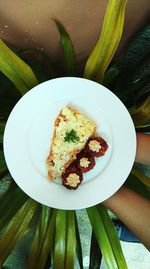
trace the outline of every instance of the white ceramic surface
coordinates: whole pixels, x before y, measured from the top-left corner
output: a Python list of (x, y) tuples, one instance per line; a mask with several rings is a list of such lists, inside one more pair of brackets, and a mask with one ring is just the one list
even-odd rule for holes
[[(61, 209), (79, 209), (89, 207), (103, 201), (109, 197), (119, 189), (126, 179), (132, 167), (134, 161), (136, 149), (136, 139), (134, 126), (127, 110), (120, 100), (110, 91), (106, 88), (99, 84), (89, 80), (78, 78), (68, 77), (70, 78), (59, 78), (48, 81), (36, 86), (21, 98), (12, 111), (7, 122), (4, 134), (4, 152), (6, 161), (10, 172), (12, 176), (21, 189), (31, 197), (37, 201), (48, 206)], [(97, 133), (107, 141), (109, 148), (104, 156), (96, 159), (96, 165), (93, 170), (84, 175), (84, 180), (77, 190), (69, 190), (62, 186), (60, 178), (51, 183), (47, 178), (47, 174), (46, 159), (49, 153), (50, 143), (52, 137), (54, 122), (59, 112), (65, 105), (70, 105), (80, 110), (81, 112), (95, 121), (97, 126)]]

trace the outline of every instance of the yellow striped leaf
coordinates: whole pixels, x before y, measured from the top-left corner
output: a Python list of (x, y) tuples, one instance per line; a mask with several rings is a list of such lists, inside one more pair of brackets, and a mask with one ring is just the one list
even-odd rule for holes
[(136, 176), (140, 181), (142, 181), (149, 191), (150, 191), (150, 178), (146, 176), (139, 171), (135, 169), (132, 169), (132, 174)]
[(54, 231), (55, 220), (56, 214), (55, 210), (53, 210), (50, 208), (46, 206), (42, 206), (42, 210), (40, 218), (37, 226), (35, 236), (32, 245), (31, 251), (29, 257), (27, 269), (31, 269), (35, 268), (37, 269), (41, 269), (45, 268), (45, 266), (48, 256), (50, 253), (52, 246)]
[(83, 260), (82, 249), (80, 235), (78, 224), (77, 215), (77, 211), (75, 211), (75, 222), (76, 238), (76, 250), (77, 258), (79, 263), (80, 269), (83, 269)]
[(117, 269), (115, 268), (122, 269), (127, 269), (127, 266), (125, 261), (117, 234), (109, 216), (108, 216), (105, 208), (101, 205), (97, 206), (95, 206), (87, 209), (87, 212), (96, 237), (103, 255), (104, 260), (108, 269)]
[(38, 81), (33, 72), (31, 68), (20, 58), (11, 50), (7, 47), (5, 43), (0, 39), (0, 71), (10, 80), (14, 83), (15, 87), (19, 90), (22, 95), (24, 94), (33, 87), (37, 85), (38, 83)]
[(55, 234), (54, 251), (54, 268), (57, 269), (65, 269), (65, 262), (66, 244), (66, 211), (64, 210), (57, 210), (56, 222), (55, 229)]
[[(14, 216), (17, 212), (29, 198), (16, 184), (13, 180), (6, 193), (1, 197), (0, 202), (0, 230), (2, 230), (9, 222)], [(13, 204), (12, 202), (13, 200)], [(7, 211), (6, 209), (7, 207)]]
[(150, 121), (150, 96), (148, 96), (141, 106), (139, 108), (135, 109), (134, 108), (129, 111), (135, 124), (135, 127), (139, 125), (144, 125), (145, 123)]
[(76, 239), (75, 222), (75, 218), (74, 211), (67, 211), (67, 226), (66, 224), (67, 229), (66, 236), (67, 236), (66, 241), (67, 239), (66, 246), (66, 262), (65, 269), (74, 269), (74, 265), (76, 252)]
[(99, 245), (97, 241), (94, 233), (92, 229), (91, 241), (90, 250), (90, 262), (89, 269), (100, 269), (100, 267), (102, 259), (102, 255)]
[(31, 199), (29, 199), (17, 213), (14, 217), (9, 224), (7, 228), (2, 235), (0, 239), (0, 266), (2, 266), (5, 261), (16, 245), (18, 241), (25, 233), (29, 226), (34, 214), (35, 210), (37, 207), (37, 202), (36, 202)]
[(101, 34), (99, 39), (94, 49), (88, 59), (85, 68), (84, 73), (84, 77), (88, 79), (94, 80), (98, 82), (102, 82), (104, 75), (105, 71), (107, 68), (118, 46), (122, 34), (124, 22), (125, 8), (127, 0), (109, 0), (104, 20)]
[(138, 193), (142, 196), (143, 196), (148, 199), (150, 199), (150, 193), (148, 189), (144, 183), (140, 180), (139, 179), (137, 176), (138, 175), (133, 174), (132, 171), (131, 172), (128, 177), (126, 181), (125, 180), (125, 185), (132, 189), (133, 190)]

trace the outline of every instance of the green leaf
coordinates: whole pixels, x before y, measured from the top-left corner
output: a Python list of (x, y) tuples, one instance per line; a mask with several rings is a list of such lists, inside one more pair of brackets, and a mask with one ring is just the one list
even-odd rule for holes
[(136, 131), (143, 132), (150, 132), (150, 122), (149, 124), (137, 125), (136, 126)]
[(150, 64), (148, 63), (149, 64), (145, 64), (143, 67), (143, 65), (139, 67), (135, 74), (134, 75), (133, 80), (133, 84), (137, 82), (146, 77), (146, 78), (150, 77)]
[(75, 215), (75, 222), (76, 236), (76, 251), (79, 264), (80, 268), (81, 269), (83, 269), (83, 264), (82, 249), (80, 236), (79, 229), (77, 219), (76, 213)]
[(118, 94), (122, 95), (122, 99), (124, 100), (125, 105), (129, 108), (131, 108), (133, 106), (139, 106), (146, 98), (150, 93), (150, 84), (149, 79), (150, 75), (148, 75), (148, 74), (138, 79), (131, 78), (130, 81), (126, 76), (125, 74), (122, 76), (127, 78), (124, 82), (122, 78), (122, 82), (120, 82), (121, 86), (118, 85), (117, 88)]
[(139, 106), (150, 94), (150, 82), (147, 82), (149, 83), (144, 86), (140, 88), (142, 89), (139, 89), (137, 93), (135, 93), (135, 99), (136, 103), (135, 101), (136, 106)]
[(100, 82), (104, 81), (103, 80), (104, 73), (113, 57), (118, 45), (121, 38), (122, 32), (123, 31), (124, 19), (125, 12), (126, 0), (109, 0), (109, 1), (105, 15), (101, 35), (94, 49), (89, 57), (85, 67), (84, 73), (84, 77), (88, 79), (91, 79)]
[(23, 51), (21, 54), (22, 58), (32, 69), (37, 78), (40, 83), (45, 81), (54, 77), (54, 72), (52, 66), (52, 64), (49, 58), (45, 53), (43, 50), (37, 49), (30, 49)]
[[(41, 70), (42, 74), (41, 78), (47, 77), (49, 79), (54, 78), (54, 71), (52, 62), (45, 52), (41, 49), (31, 48), (33, 49), (29, 49), (22, 52), (21, 55), (23, 58), (24, 59), (28, 61), (32, 60), (33, 63), (38, 65), (39, 70)], [(44, 75), (42, 71), (46, 72), (45, 73), (45, 76), (42, 75)], [(41, 64), (42, 62), (42, 66)]]
[(39, 82), (40, 83), (44, 82), (44, 81), (48, 80), (48, 77), (42, 68), (41, 65), (38, 64), (38, 63), (31, 59), (27, 59), (29, 60), (26, 60), (26, 62), (32, 69), (35, 75)]
[(71, 39), (69, 35), (62, 24), (57, 20), (55, 19), (54, 21), (56, 24), (58, 30), (60, 34), (60, 39), (61, 43), (64, 53), (66, 65), (66, 71), (68, 76), (72, 76), (75, 75), (75, 69), (74, 56), (74, 52), (73, 45)]
[(132, 169), (132, 174), (135, 176), (146, 186), (149, 191), (150, 191), (150, 178), (146, 176), (136, 169)]
[(114, 65), (107, 69), (104, 75), (103, 84), (104, 86), (109, 87), (110, 87), (111, 84), (115, 81), (118, 76), (120, 72), (120, 71), (117, 65), (114, 64)]
[(143, 95), (148, 94), (149, 94), (150, 88), (149, 84), (148, 86), (149, 80), (150, 75), (149, 77), (148, 75), (145, 79), (145, 77), (139, 80), (138, 80), (133, 84), (132, 84), (131, 88), (129, 85), (129, 95), (131, 91), (132, 91), (135, 96), (135, 100), (136, 100), (140, 99)]
[(51, 79), (55, 77), (56, 77), (55, 70), (53, 65), (50, 59), (44, 51), (41, 51), (41, 53), (42, 57), (45, 70), (45, 72), (46, 72), (49, 79)]
[(6, 164), (3, 152), (4, 151), (0, 150), (0, 179), (3, 178), (6, 173), (8, 173), (7, 165)]
[(150, 24), (146, 26), (141, 31), (137, 33), (135, 37), (133, 38), (129, 44), (127, 49), (124, 53), (120, 63), (122, 71), (124, 72), (131, 73), (132, 70), (135, 71), (137, 67), (140, 67), (141, 62), (146, 59), (150, 52), (150, 45), (149, 47), (150, 41)]
[(0, 97), (2, 97), (5, 93), (8, 97), (9, 95), (13, 100), (18, 101), (21, 96), (21, 95), (17, 89), (16, 89), (14, 84), (1, 72), (0, 73)]
[(39, 221), (37, 225), (35, 236), (33, 241), (31, 250), (28, 261), (28, 265), (27, 268), (30, 269), (36, 268), (37, 269), (41, 269), (45, 268), (45, 266), (47, 259), (52, 247), (52, 245), (54, 234), (55, 221), (56, 215), (56, 211), (46, 206), (42, 206), (42, 210), (41, 215)]
[[(141, 79), (143, 75), (146, 76), (148, 75), (149, 71), (147, 68), (148, 66), (147, 67), (143, 66), (143, 62), (144, 64), (146, 59), (147, 62), (147, 57), (149, 56), (150, 50), (150, 45), (149, 47), (150, 39), (150, 24), (143, 29), (135, 35), (132, 39), (127, 48), (122, 55), (118, 63), (120, 70), (120, 74), (115, 84), (115, 89), (119, 91), (120, 90), (125, 90), (123, 91), (129, 90), (130, 86), (132, 91), (132, 83), (136, 78), (136, 74), (139, 80), (140, 79)], [(139, 85), (140, 87), (141, 81), (140, 83), (133, 87), (137, 88)]]
[(134, 108), (134, 107), (129, 110), (135, 125), (135, 126), (142, 125), (146, 123), (150, 122), (150, 96), (148, 96), (141, 106), (137, 108)]
[(16, 91), (17, 91), (14, 85), (0, 72), (0, 120), (6, 120), (8, 117), (11, 111), (15, 105), (16, 103), (19, 99), (16, 95)]
[(118, 237), (116, 230), (112, 221), (105, 207), (101, 204), (99, 204), (98, 207), (99, 213), (104, 225), (109, 238), (110, 242), (114, 255), (117, 264), (117, 268), (122, 268), (120, 269), (127, 268), (127, 266), (122, 250), (119, 238)]
[(126, 185), (131, 188), (131, 189), (135, 191), (141, 195), (148, 199), (150, 199), (150, 191), (146, 188), (148, 187), (144, 185), (146, 184), (141, 181), (143, 180), (139, 180), (140, 178), (139, 179), (139, 174), (135, 173), (134, 170), (132, 171), (131, 172), (126, 181), (125, 184)]
[(0, 73), (0, 119), (7, 119), (11, 111), (15, 105), (17, 101), (21, 98), (21, 95), (17, 89), (16, 89), (14, 84), (1, 72)]
[(12, 81), (17, 89), (19, 90), (22, 95), (24, 94), (33, 87), (37, 85), (39, 83), (38, 82), (31, 68), (20, 58), (12, 51), (8, 48), (2, 40), (0, 40), (0, 71)]
[(16, 245), (18, 241), (25, 233), (29, 226), (34, 214), (35, 210), (37, 206), (37, 202), (36, 202), (31, 199), (29, 199), (22, 207), (13, 218), (9, 224), (7, 228), (2, 235), (0, 239), (0, 265), (1, 267), (9, 255)]
[(67, 229), (66, 234), (66, 262), (65, 269), (74, 269), (75, 258), (76, 254), (76, 240), (75, 223), (75, 218), (74, 211), (67, 211), (67, 221), (66, 225)]
[(57, 269), (65, 269), (65, 262), (66, 244), (66, 211), (64, 210), (57, 210), (56, 222), (55, 233), (54, 251), (54, 268)]
[(95, 235), (93, 231), (92, 232), (91, 240), (90, 255), (90, 264), (89, 269), (99, 269), (100, 267), (101, 262), (102, 258), (102, 254), (97, 241)]
[(5, 126), (5, 122), (0, 121), (0, 144), (4, 143), (3, 142), (3, 137)]
[(116, 231), (110, 218), (105, 208), (101, 205), (97, 206), (95, 206), (87, 209), (87, 212), (92, 226), (96, 237), (103, 255), (104, 260), (106, 265), (108, 269), (117, 269), (115, 268), (122, 269), (127, 269), (127, 267), (122, 251), (119, 239), (117, 235)]
[(16, 102), (13, 102), (15, 101), (6, 96), (2, 96), (4, 97), (1, 97), (0, 104), (0, 120), (7, 120), (8, 117), (10, 113), (15, 105)]
[(5, 194), (4, 194), (0, 200), (0, 230), (2, 230), (9, 222), (14, 216), (17, 212), (29, 198), (15, 183), (16, 182), (12, 182), (9, 188)]

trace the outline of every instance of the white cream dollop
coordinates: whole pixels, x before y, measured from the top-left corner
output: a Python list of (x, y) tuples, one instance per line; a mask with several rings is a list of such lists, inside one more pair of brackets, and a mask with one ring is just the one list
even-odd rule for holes
[(76, 187), (78, 184), (79, 183), (80, 183), (79, 177), (80, 178), (76, 173), (70, 173), (68, 177), (66, 179), (67, 183), (65, 184), (68, 185), (72, 187)]
[(80, 166), (86, 168), (89, 166), (90, 162), (91, 161), (87, 160), (89, 159), (84, 157), (80, 159)]
[(99, 152), (99, 151), (101, 148), (100, 142), (99, 142), (96, 140), (92, 140), (89, 142), (89, 146), (90, 150), (94, 151), (95, 152)]

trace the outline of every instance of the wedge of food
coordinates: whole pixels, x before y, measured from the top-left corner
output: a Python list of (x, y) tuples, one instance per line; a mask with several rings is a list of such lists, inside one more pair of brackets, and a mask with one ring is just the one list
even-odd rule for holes
[[(80, 153), (83, 149), (92, 135), (95, 133), (96, 128), (96, 124), (92, 120), (85, 116), (78, 110), (71, 107), (64, 107), (60, 112), (55, 121), (54, 127), (54, 131), (51, 143), (49, 156), (48, 156), (47, 160), (48, 174), (48, 178), (52, 180), (58, 177), (61, 177), (62, 174), (66, 172), (67, 167), (76, 159), (78, 153)], [(79, 174), (80, 180), (81, 178)]]

